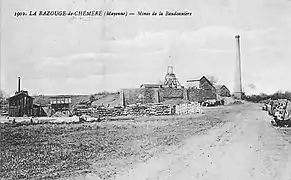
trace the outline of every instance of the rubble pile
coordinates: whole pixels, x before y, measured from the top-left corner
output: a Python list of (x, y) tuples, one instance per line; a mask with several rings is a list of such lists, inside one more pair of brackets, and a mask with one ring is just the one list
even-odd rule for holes
[(73, 109), (73, 114), (79, 116), (83, 115), (84, 114), (88, 114), (86, 115), (90, 114), (91, 111), (92, 113), (93, 108), (89, 107), (86, 105), (76, 105)]
[(150, 104), (139, 104), (129, 105), (125, 108), (123, 114), (121, 115), (128, 116), (160, 116), (169, 115), (173, 114), (173, 108), (168, 105), (161, 104), (157, 103), (154, 103)]
[[(191, 114), (202, 113), (201, 108), (202, 106), (197, 102), (195, 103), (186, 103), (178, 105), (174, 105), (158, 103), (149, 103), (145, 104), (139, 103), (128, 105), (125, 107), (118, 106), (114, 107), (106, 106), (91, 107), (86, 109), (75, 109), (74, 111), (74, 115), (79, 116), (79, 117), (85, 115), (89, 116), (93, 118), (115, 117), (126, 116), (164, 116), (176, 114), (178, 115), (187, 114)], [(61, 113), (56, 113), (55, 112), (54, 117), (60, 117), (65, 116)]]
[(201, 114), (202, 112), (202, 105), (197, 102), (193, 103), (187, 104), (184, 104), (176, 105), (175, 112), (175, 114), (180, 115), (194, 114), (198, 113)]
[(110, 107), (100, 106), (95, 108), (94, 108), (92, 112), (91, 111), (91, 116), (96, 117), (112, 117), (121, 116), (123, 111), (123, 107)]
[(69, 117), (69, 112), (58, 112), (60, 111), (56, 112), (51, 116), (54, 117)]

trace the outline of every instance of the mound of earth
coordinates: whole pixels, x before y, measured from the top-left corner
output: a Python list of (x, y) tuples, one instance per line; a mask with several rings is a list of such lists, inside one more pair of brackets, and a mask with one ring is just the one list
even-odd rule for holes
[(113, 94), (109, 94), (99, 97), (97, 97), (95, 101), (93, 101), (91, 105), (94, 106), (103, 106), (101, 105), (108, 106), (120, 106), (121, 104), (119, 96), (119, 93), (111, 93)]

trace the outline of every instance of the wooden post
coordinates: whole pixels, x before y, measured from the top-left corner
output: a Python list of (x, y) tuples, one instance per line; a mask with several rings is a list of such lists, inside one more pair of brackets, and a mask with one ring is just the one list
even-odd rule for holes
[(183, 99), (187, 101), (189, 100), (188, 95), (188, 89), (184, 89), (184, 92)]
[(159, 90), (160, 89), (156, 89), (155, 91), (156, 99), (156, 103), (160, 103)]
[(124, 95), (124, 91), (123, 88), (120, 92), (120, 94), (121, 106), (123, 106), (124, 108), (125, 104), (125, 99)]

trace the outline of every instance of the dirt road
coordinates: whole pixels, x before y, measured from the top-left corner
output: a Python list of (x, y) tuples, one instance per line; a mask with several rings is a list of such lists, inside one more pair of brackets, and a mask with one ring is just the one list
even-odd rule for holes
[(291, 129), (274, 128), (266, 111), (262, 111), (258, 104), (247, 103), (239, 105), (211, 107), (205, 109), (205, 114), (189, 116), (153, 117), (145, 117), (131, 121), (120, 121), (53, 125), (55, 124), (31, 125), (15, 127), (10, 125), (0, 124), (0, 179), (36, 179), (87, 180), (111, 179), (120, 180), (186, 180), (190, 179), (209, 180), (243, 180), (247, 179), (266, 180), (270, 179), (279, 180), (291, 180)]
[(265, 180), (271, 179), (282, 180), (291, 180), (291, 147), (281, 129), (273, 128), (270, 123), (270, 117), (260, 109), (259, 105), (251, 104), (240, 105), (240, 110), (238, 114), (230, 113), (228, 118), (233, 118), (228, 123), (221, 127), (210, 131), (203, 135), (193, 137), (187, 140), (186, 144), (180, 148), (167, 154), (163, 154), (155, 157), (144, 163), (139, 165), (127, 172), (119, 175), (114, 179), (119, 180), (159, 180), (163, 179), (174, 180), (181, 179), (217, 180), (244, 180), (248, 179)]

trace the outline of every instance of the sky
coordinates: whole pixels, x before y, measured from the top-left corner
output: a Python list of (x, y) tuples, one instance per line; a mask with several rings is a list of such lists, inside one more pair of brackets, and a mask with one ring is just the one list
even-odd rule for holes
[[(186, 85), (186, 80), (208, 75), (217, 76), (219, 84), (224, 84), (232, 91), (234, 87), (234, 81), (236, 52), (235, 35), (239, 34), (241, 38), (241, 50), (243, 90), (248, 94), (273, 93), (279, 90), (291, 90), (291, 83), (289, 83), (291, 59), (291, 1), (285, 0), (123, 0), (52, 0), (10, 0), (1, 2), (1, 89), (12, 95), (17, 89), (17, 77), (20, 76), (22, 89), (27, 90), (31, 95), (42, 94), (46, 95), (59, 94), (90, 94), (105, 91), (116, 91), (122, 88), (137, 88), (144, 83), (156, 83), (163, 82), (168, 65), (174, 66), (174, 72), (182, 85)], [(109, 10), (117, 12), (124, 11), (136, 12), (141, 10), (150, 12), (155, 11), (187, 11), (192, 12), (192, 16), (184, 17), (143, 17), (139, 16), (121, 17), (31, 17), (15, 17), (14, 12), (19, 11), (29, 11), (31, 10)]]

